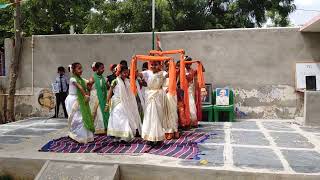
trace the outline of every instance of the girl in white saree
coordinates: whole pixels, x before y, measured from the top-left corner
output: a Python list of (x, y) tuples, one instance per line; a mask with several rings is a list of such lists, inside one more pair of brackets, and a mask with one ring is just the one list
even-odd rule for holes
[[(163, 89), (166, 93), (167, 101), (169, 125), (170, 128), (166, 129), (166, 133), (165, 135), (167, 140), (169, 140), (173, 138), (179, 138), (178, 126), (178, 122), (177, 103), (177, 95), (175, 94), (168, 93), (169, 83), (170, 79), (168, 77), (166, 78), (164, 82)], [(165, 73), (167, 77), (168, 71), (169, 67), (168, 61), (165, 62), (166, 70), (167, 70)], [(176, 74), (178, 73), (176, 72), (175, 72)]]
[(90, 85), (92, 86), (91, 93), (90, 102), (90, 106), (94, 122), (95, 128), (95, 134), (105, 134), (107, 129), (109, 116), (109, 112), (105, 112), (105, 107), (107, 99), (107, 86), (106, 79), (103, 75), (104, 69), (104, 64), (100, 62), (96, 62), (95, 64), (94, 62), (95, 73), (94, 71), (93, 77), (90, 78)]
[(110, 108), (110, 114), (107, 133), (110, 136), (114, 136), (118, 140), (128, 141), (135, 137), (137, 131), (141, 134), (141, 121), (140, 116), (138, 110), (137, 103), (134, 95), (130, 88), (130, 83), (128, 79), (129, 72), (127, 67), (122, 67), (118, 64), (117, 71), (117, 78), (111, 83), (111, 87), (108, 94), (108, 100)]
[(150, 70), (144, 71), (141, 73), (143, 77), (147, 83), (147, 88), (145, 92), (146, 103), (146, 107), (144, 115), (142, 131), (142, 138), (148, 141), (153, 142), (159, 142), (165, 140), (165, 133), (174, 126), (175, 126), (174, 122), (170, 122), (170, 110), (166, 93), (163, 89), (164, 84), (166, 79), (168, 75), (165, 71), (161, 71), (160, 66), (160, 61), (150, 61)]
[[(146, 108), (144, 112), (144, 116), (142, 130), (142, 138), (148, 141), (154, 142), (161, 141), (165, 140), (165, 127), (167, 127), (168, 117), (166, 105), (167, 103), (166, 99), (166, 95), (162, 88), (163, 83), (164, 85), (165, 76), (163, 71), (158, 72), (149, 70), (142, 72), (143, 76), (147, 82), (147, 88), (145, 92), (146, 100)], [(157, 62), (151, 62), (152, 66), (159, 66)]]
[(69, 90), (69, 94), (66, 99), (65, 104), (66, 102), (66, 108), (68, 115), (69, 137), (76, 141), (80, 143), (86, 143), (90, 142), (94, 140), (93, 133), (95, 130), (91, 114), (90, 108), (88, 103), (90, 98), (90, 94), (87, 85), (88, 81), (82, 78), (81, 79), (82, 71), (82, 67), (80, 63), (72, 63), (72, 69), (73, 75), (70, 79)]
[[(191, 68), (191, 64), (186, 64), (186, 75), (188, 82), (188, 88), (189, 104), (190, 114), (191, 124), (194, 124), (197, 120), (197, 111), (195, 99), (195, 83), (194, 79), (195, 75), (195, 71)], [(186, 61), (190, 61), (192, 60), (189, 56), (188, 58), (187, 56)]]
[[(138, 60), (149, 61), (150, 66), (150, 70), (144, 71), (138, 74), (138, 76), (146, 81), (147, 85), (145, 92), (145, 108), (143, 121), (142, 134), (142, 138), (147, 141), (152, 145), (156, 145), (165, 139), (165, 134), (168, 129), (173, 128), (171, 124), (176, 124), (170, 122), (170, 110), (166, 93), (163, 89), (163, 86), (168, 75), (169, 74), (161, 70), (160, 61), (170, 60), (170, 69), (175, 71), (175, 68), (173, 60), (171, 57), (149, 56), (141, 55), (137, 55), (133, 57), (131, 62), (130, 75), (130, 81), (132, 92), (137, 93), (137, 89), (135, 79), (136, 75), (137, 63)], [(169, 86), (168, 91), (172, 96), (176, 96), (176, 82), (175, 73), (169, 73), (170, 77), (169, 80)]]

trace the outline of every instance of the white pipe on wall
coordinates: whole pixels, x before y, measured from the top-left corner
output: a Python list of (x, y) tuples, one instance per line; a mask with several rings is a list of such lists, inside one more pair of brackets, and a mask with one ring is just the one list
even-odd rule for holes
[[(15, 96), (33, 96), (34, 94), (34, 37), (32, 34), (31, 46), (32, 50), (31, 59), (31, 93), (21, 94), (15, 94)], [(0, 96), (7, 96), (10, 94), (0, 94)]]
[(152, 0), (152, 28), (154, 31), (155, 27), (155, 0)]

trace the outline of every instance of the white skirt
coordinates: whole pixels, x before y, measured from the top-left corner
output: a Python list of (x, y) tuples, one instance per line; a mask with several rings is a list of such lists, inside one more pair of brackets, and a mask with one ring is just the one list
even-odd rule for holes
[(151, 141), (163, 141), (165, 138), (165, 130), (163, 127), (163, 121), (165, 121), (168, 119), (165, 107), (166, 103), (166, 95), (164, 91), (162, 90), (147, 90), (146, 93), (146, 107), (144, 115), (142, 130), (142, 137), (144, 140)]
[(166, 96), (167, 96), (168, 110), (168, 127), (170, 128), (166, 129), (166, 133), (171, 133), (178, 132), (178, 122), (177, 105), (177, 96), (172, 96), (172, 95), (167, 93)]
[(65, 100), (66, 108), (69, 117), (72, 115), (71, 119), (68, 120), (71, 122), (69, 132), (69, 137), (80, 143), (86, 143), (90, 142), (94, 140), (93, 133), (85, 128), (82, 119), (82, 114), (81, 114), (79, 105), (76, 105), (78, 100), (76, 95), (71, 95), (69, 94)]
[(96, 89), (94, 89), (91, 91), (90, 104), (90, 108), (92, 113), (93, 119), (94, 117), (95, 134), (101, 134), (105, 133), (105, 129), (106, 129), (104, 125), (103, 114), (102, 114), (99, 102), (97, 95), (97, 93)]
[(195, 100), (194, 92), (194, 88), (193, 86), (189, 86), (188, 90), (189, 100), (190, 116), (191, 122), (193, 122), (197, 121), (197, 110)]
[[(124, 109), (122, 103), (116, 102), (113, 98), (112, 101), (112, 105), (110, 106), (114, 106), (111, 110), (108, 123), (108, 127), (107, 134), (110, 136), (112, 136), (120, 138), (123, 140), (128, 141), (135, 137), (134, 136), (136, 132), (136, 129), (131, 129), (130, 124), (129, 125), (130, 118)], [(114, 103), (118, 103), (117, 105)]]

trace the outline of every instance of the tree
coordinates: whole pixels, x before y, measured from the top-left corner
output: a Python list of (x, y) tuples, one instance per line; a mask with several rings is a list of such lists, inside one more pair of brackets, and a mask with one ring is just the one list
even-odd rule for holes
[(87, 25), (91, 9), (97, 5), (103, 2), (103, 0), (47, 0), (43, 1), (35, 0), (27, 0), (23, 6), (23, 18), (24, 16), (23, 24), (23, 28), (27, 36), (34, 34), (69, 34), (71, 24), (74, 28), (76, 33), (82, 33)]
[(282, 27), (291, 26), (290, 21), (288, 17), (284, 17), (282, 16), (277, 12), (273, 11), (269, 11), (267, 14), (267, 16), (271, 19), (272, 23), (271, 25), (268, 25), (268, 27)]
[(21, 24), (20, 0), (14, 0), (15, 4), (14, 23), (15, 40), (14, 43), (14, 55), (13, 60), (12, 58), (10, 62), (9, 77), (9, 82), (8, 103), (7, 120), (11, 121), (15, 121), (14, 106), (15, 99), (16, 85), (16, 81), (18, 77), (18, 69), (20, 60), (21, 50), (22, 33)]
[[(37, 34), (69, 34), (71, 24), (74, 28), (76, 33), (92, 33), (135, 32), (151, 32), (151, 0), (48, 0), (44, 1), (34, 0), (27, 0), (22, 5), (22, 13), (23, 17), (22, 26), (26, 36)], [(270, 18), (275, 26), (287, 26), (290, 24), (288, 15), (295, 10), (294, 0), (156, 0), (156, 31), (192, 30), (210, 29), (227, 28), (239, 28), (260, 27)], [(3, 37), (13, 37), (13, 17), (12, 19), (13, 8), (1, 9), (0, 18), (0, 45), (3, 46)], [(0, 2), (8, 2), (8, 0), (0, 0)]]
[[(1, 29), (1, 37), (0, 42), (2, 48), (4, 38), (14, 36), (14, 57), (10, 60), (9, 75), (9, 85), (7, 105), (7, 120), (11, 121), (15, 121), (14, 106), (15, 102), (16, 82), (18, 75), (18, 70), (20, 59), (22, 34), (21, 24), (27, 37), (34, 34), (58, 34), (69, 33), (70, 26), (73, 25), (76, 32), (82, 33), (87, 24), (86, 20), (91, 9), (97, 4), (101, 3), (103, 0), (49, 0), (43, 1), (31, 0), (25, 1), (21, 7), (22, 1), (18, 0), (13, 0), (9, 1), (1, 0), (0, 2), (10, 3), (15, 3), (15, 13), (13, 19), (13, 8), (9, 8), (2, 10), (0, 15)], [(24, 14), (22, 19), (21, 10)]]
[[(77, 33), (134, 32), (151, 32), (151, 0), (55, 0), (28, 0), (23, 2), (21, 7), (22, 17), (20, 19), (20, 4), (14, 8), (18, 14), (15, 19), (15, 27), (19, 30), (14, 32), (13, 23), (13, 7), (0, 10), (0, 46), (3, 46), (3, 41), (5, 37), (13, 37), (15, 34), (15, 51), (14, 58), (10, 65), (8, 106), (9, 118), (14, 121), (14, 99), (15, 87), (19, 63), (21, 40), (22, 31), (20, 27), (20, 23), (26, 36), (30, 36), (36, 34), (68, 34), (72, 25)], [(285, 26), (289, 25), (288, 15), (295, 10), (294, 0), (156, 0), (156, 31), (194, 30), (226, 28), (237, 28), (260, 27), (267, 21), (267, 18), (271, 18), (275, 26)], [(12, 2), (15, 0), (0, 0), (0, 2)]]
[[(104, 0), (47, 0), (43, 1), (35, 0), (28, 0), (21, 3), (22, 28), (26, 36), (30, 36), (36, 34), (69, 34), (70, 26), (73, 25), (76, 33), (82, 33), (87, 26), (88, 21), (90, 16), (91, 9), (94, 8), (104, 2)], [(14, 34), (13, 27), (13, 15), (14, 9), (12, 6), (4, 9), (0, 9), (0, 47), (3, 47), (4, 38), (12, 38)], [(0, 0), (0, 2), (6, 3), (10, 3), (10, 0)]]
[[(4, 45), (4, 40), (5, 38), (9, 38), (13, 37), (14, 33), (13, 27), (14, 29), (13, 14), (13, 7), (11, 6), (4, 9), (0, 9), (0, 47), (3, 47)], [(10, 3), (10, 1), (6, 0), (0, 0), (0, 3)]]
[[(156, 0), (156, 30), (160, 31), (189, 30), (214, 29), (221, 28), (241, 28), (260, 27), (266, 22), (268, 17), (271, 17), (275, 24), (282, 26), (286, 26), (289, 24), (288, 15), (295, 10), (294, 0)], [(86, 33), (119, 32), (140, 32), (151, 31), (151, 0), (129, 0), (115, 1), (113, 0), (100, 4), (96, 12), (92, 12), (89, 22), (86, 29)], [(271, 12), (275, 16), (270, 16)]]
[(144, 32), (151, 31), (151, 18), (145, 18), (151, 16), (151, 0), (142, 0), (138, 1), (134, 0), (127, 0), (125, 1), (108, 1), (104, 3), (96, 9), (96, 12), (92, 12), (91, 17), (85, 32), (87, 33), (108, 32)]

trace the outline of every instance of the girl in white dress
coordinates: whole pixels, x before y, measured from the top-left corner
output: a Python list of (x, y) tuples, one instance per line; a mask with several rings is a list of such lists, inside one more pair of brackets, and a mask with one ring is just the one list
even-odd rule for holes
[(169, 119), (168, 110), (168, 106), (166, 94), (163, 88), (167, 74), (163, 71), (160, 70), (160, 62), (156, 61), (151, 61), (150, 66), (151, 70), (144, 71), (141, 73), (143, 77), (147, 83), (147, 87), (145, 93), (146, 103), (146, 107), (144, 115), (142, 130), (142, 138), (150, 142), (159, 142), (165, 140), (165, 131), (170, 128), (168, 123)]
[(103, 77), (104, 70), (104, 66), (103, 63), (99, 62), (94, 62), (94, 67), (95, 71), (94, 72), (93, 77), (90, 78), (90, 85), (92, 86), (91, 93), (90, 102), (90, 106), (94, 122), (95, 128), (95, 134), (105, 134), (108, 126), (109, 112), (105, 111), (105, 107), (107, 99), (107, 85), (105, 77)]
[(112, 81), (110, 89), (108, 93), (108, 100), (110, 107), (110, 114), (107, 133), (110, 136), (116, 137), (116, 140), (130, 141), (131, 139), (135, 137), (137, 130), (141, 135), (141, 121), (140, 116), (138, 110), (137, 103), (134, 95), (130, 88), (130, 83), (128, 79), (129, 72), (127, 67), (118, 65), (117, 70), (117, 78)]
[(86, 84), (89, 82), (82, 78), (81, 79), (82, 71), (82, 67), (80, 63), (72, 63), (72, 69), (73, 75), (70, 79), (69, 90), (69, 94), (66, 99), (65, 104), (66, 102), (66, 108), (68, 115), (69, 137), (80, 143), (86, 143), (90, 142), (94, 140), (93, 134), (95, 130), (93, 122), (89, 105), (90, 94)]
[[(195, 82), (194, 78), (195, 78), (196, 71), (195, 71), (191, 68), (191, 64), (187, 64), (185, 65), (186, 69), (186, 75), (188, 83), (188, 90), (189, 102), (190, 116), (191, 124), (189, 125), (197, 124), (197, 110), (195, 98)], [(192, 59), (191, 57), (187, 57), (186, 60), (187, 61), (191, 61)]]
[[(202, 118), (201, 100), (201, 96), (206, 96), (207, 93), (205, 87), (205, 83), (203, 74), (204, 70), (202, 63), (199, 61), (192, 61), (192, 58), (188, 57), (187, 57), (185, 62), (186, 78), (188, 90), (189, 107), (190, 113), (190, 118), (191, 122), (188, 124), (194, 127), (198, 127), (198, 123)], [(195, 70), (190, 66), (194, 63), (198, 64), (197, 65), (197, 69)]]

